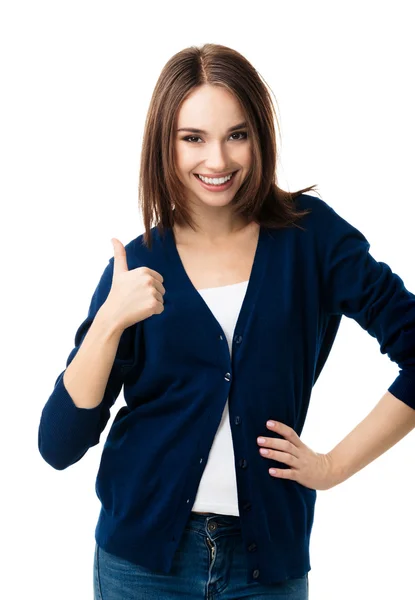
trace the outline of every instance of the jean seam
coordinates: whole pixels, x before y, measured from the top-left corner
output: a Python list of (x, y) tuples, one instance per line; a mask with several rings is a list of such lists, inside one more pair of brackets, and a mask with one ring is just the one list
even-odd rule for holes
[(96, 585), (95, 586), (98, 595), (99, 596), (93, 599), (95, 600), (102, 600), (102, 593), (100, 581), (99, 570), (99, 547), (97, 543), (96, 542), (95, 549), (95, 569), (94, 576)]

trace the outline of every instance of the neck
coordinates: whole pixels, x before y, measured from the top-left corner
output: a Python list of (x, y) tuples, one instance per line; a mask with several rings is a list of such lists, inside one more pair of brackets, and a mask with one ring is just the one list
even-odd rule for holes
[(230, 241), (237, 238), (240, 234), (245, 233), (253, 227), (258, 226), (255, 222), (249, 222), (245, 219), (239, 218), (231, 221), (225, 222), (221, 219), (212, 219), (208, 221), (204, 220), (203, 224), (195, 222), (196, 231), (186, 225), (180, 226), (175, 223), (173, 228), (176, 239), (183, 243), (189, 243), (196, 242), (208, 245), (215, 245), (226, 244)]

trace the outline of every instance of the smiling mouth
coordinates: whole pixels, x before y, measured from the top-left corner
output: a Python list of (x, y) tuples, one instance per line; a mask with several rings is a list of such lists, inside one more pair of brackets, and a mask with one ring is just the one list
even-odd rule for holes
[(225, 175), (219, 177), (217, 176), (206, 176), (202, 174), (197, 173), (193, 173), (195, 177), (199, 177), (199, 175), (208, 179), (220, 179), (224, 177), (229, 177), (227, 176), (231, 175), (231, 179), (238, 171), (239, 170), (234, 171)]

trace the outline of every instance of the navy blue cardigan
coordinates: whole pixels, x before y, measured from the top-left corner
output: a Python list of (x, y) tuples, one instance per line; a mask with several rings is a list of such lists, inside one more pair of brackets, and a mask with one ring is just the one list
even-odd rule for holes
[[(405, 288), (403, 281), (386, 263), (376, 261), (369, 252), (369, 243), (364, 235), (319, 198), (304, 193), (295, 200), (300, 208), (312, 208), (312, 212), (299, 222), (305, 231), (295, 227), (277, 230), (261, 227), (254, 263), (232, 342), (232, 360), (223, 330), (183, 268), (171, 228), (163, 240), (154, 226), (151, 231), (154, 245), (151, 251), (142, 244), (142, 234), (125, 245), (129, 269), (147, 265), (164, 276), (164, 311), (124, 330), (101, 405), (91, 409), (76, 408), (63, 383), (62, 371), (42, 411), (38, 435), (39, 451), (46, 462), (60, 471), (79, 461), (91, 446), (97, 445), (110, 416), (110, 410), (124, 385), (125, 403), (116, 415), (104, 445), (96, 481), (96, 492), (102, 505), (95, 533), (96, 541), (104, 550), (151, 569), (168, 573), (194, 501), (200, 480), (229, 395), (229, 412), (235, 458), (240, 523), (246, 550), (247, 582), (271, 583), (304, 575), (310, 569), (309, 546), (317, 491), (288, 480), (272, 477), (268, 471), (270, 464), (259, 455), (257, 436), (278, 436), (265, 427), (271, 417), (288, 425), (301, 435), (312, 390), (330, 352), (343, 314), (356, 320), (362, 328), (379, 341), (380, 351), (398, 364), (399, 373), (388, 389), (398, 399), (415, 409), (415, 296)], [(96, 313), (110, 292), (114, 261), (111, 256), (93, 295), (88, 314), (75, 333), (75, 345), (67, 359), (66, 367), (74, 357)], [(273, 467), (288, 468), (285, 464), (273, 461)]]

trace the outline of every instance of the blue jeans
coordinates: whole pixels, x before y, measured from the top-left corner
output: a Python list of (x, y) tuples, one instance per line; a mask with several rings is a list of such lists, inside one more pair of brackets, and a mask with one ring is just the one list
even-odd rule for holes
[(167, 574), (155, 572), (108, 553), (96, 544), (94, 560), (94, 600), (171, 600), (175, 599), (226, 600), (237, 600), (248, 598), (252, 600), (268, 599), (283, 600), (308, 600), (308, 573), (301, 577), (267, 585), (259, 582), (246, 583), (247, 571), (245, 552), (238, 516), (216, 514), (204, 515), (191, 512), (174, 557), (171, 572)]

